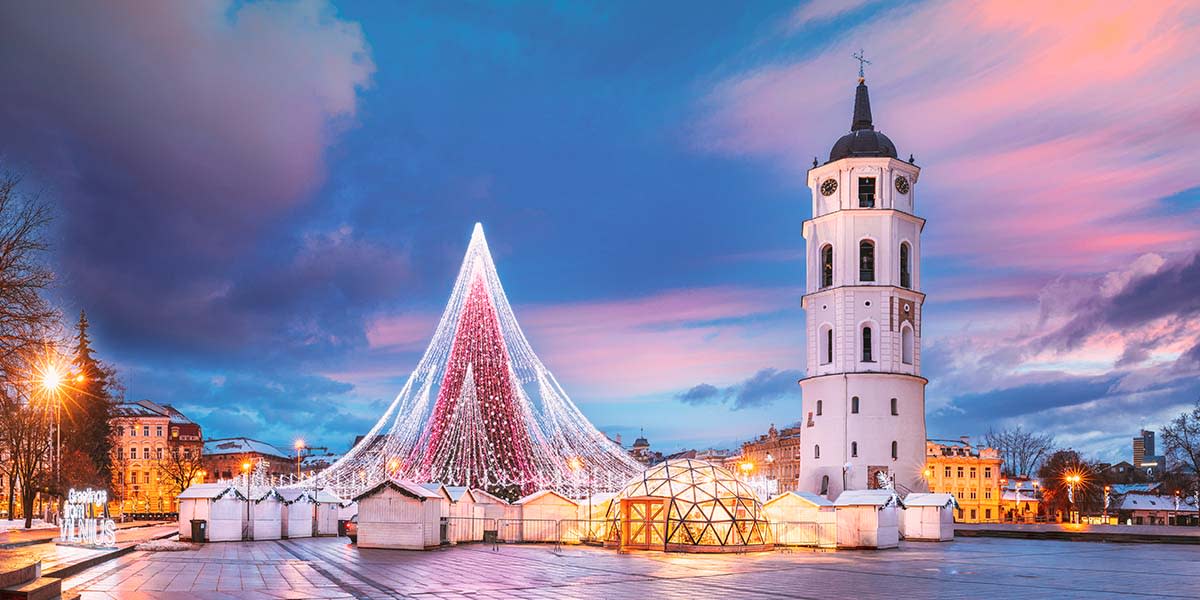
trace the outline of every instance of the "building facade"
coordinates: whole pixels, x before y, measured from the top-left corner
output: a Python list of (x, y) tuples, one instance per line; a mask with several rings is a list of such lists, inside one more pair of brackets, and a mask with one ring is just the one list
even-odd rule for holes
[(200, 426), (169, 405), (160, 405), (148, 400), (118, 404), (110, 423), (116, 438), (112, 449), (113, 469), (113, 499), (123, 513), (174, 513), (178, 507), (176, 496), (180, 490), (167, 473), (171, 468), (172, 452), (177, 452), (188, 458), (201, 456), (202, 448)]
[(1165, 456), (1156, 453), (1156, 435), (1155, 431), (1141, 430), (1138, 435), (1132, 441), (1133, 465), (1148, 477), (1155, 477), (1166, 470), (1166, 463)]
[(753, 479), (761, 479), (768, 483), (765, 487), (772, 494), (798, 490), (802, 449), (801, 434), (803, 427), (798, 423), (779, 431), (772, 423), (767, 433), (742, 444), (742, 461), (750, 466), (747, 475)]
[(957, 500), (960, 507), (955, 514), (956, 521), (969, 523), (997, 521), (1003, 518), (1001, 507), (1001, 471), (1002, 461), (996, 448), (972, 447), (968, 438), (964, 437), (959, 440), (927, 440), (926, 447), (925, 475), (930, 492), (953, 494)]
[(296, 473), (296, 460), (293, 455), (270, 444), (245, 437), (233, 438), (211, 439), (204, 442), (204, 480), (211, 483), (220, 480), (229, 480), (242, 474), (242, 464), (248, 463), (254, 468), (261, 462), (265, 462), (267, 475), (276, 477)]
[(803, 224), (808, 269), (803, 307), (806, 313), (807, 377), (800, 381), (805, 439), (798, 485), (801, 490), (836, 498), (843, 490), (875, 488), (892, 481), (901, 492), (926, 490), (922, 473), (926, 452), (924, 392), (927, 381), (920, 374), (921, 309), (925, 296), (920, 291), (920, 236), (925, 221), (914, 214), (920, 169), (910, 161), (898, 160), (894, 143), (874, 128), (866, 82), (860, 77), (855, 99), (851, 131), (835, 143), (826, 162), (808, 171), (808, 184), (812, 191), (812, 217)]

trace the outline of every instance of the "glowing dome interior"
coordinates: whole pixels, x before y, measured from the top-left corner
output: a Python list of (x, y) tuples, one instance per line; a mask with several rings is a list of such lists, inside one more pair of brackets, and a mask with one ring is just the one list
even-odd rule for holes
[[(770, 544), (769, 527), (759, 499), (752, 489), (723, 468), (702, 460), (678, 459), (654, 465), (633, 479), (613, 500), (606, 516), (608, 542), (626, 546), (630, 540), (620, 538), (640, 536), (647, 541), (643, 546), (679, 550), (711, 551), (726, 547), (765, 546)], [(636, 520), (638, 526), (632, 527), (624, 521)]]

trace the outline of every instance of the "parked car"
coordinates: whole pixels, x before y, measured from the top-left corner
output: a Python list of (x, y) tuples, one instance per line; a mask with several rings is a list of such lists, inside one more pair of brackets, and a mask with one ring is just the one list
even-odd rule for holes
[(346, 522), (345, 527), (346, 535), (350, 538), (351, 543), (356, 544), (357, 542), (357, 514)]

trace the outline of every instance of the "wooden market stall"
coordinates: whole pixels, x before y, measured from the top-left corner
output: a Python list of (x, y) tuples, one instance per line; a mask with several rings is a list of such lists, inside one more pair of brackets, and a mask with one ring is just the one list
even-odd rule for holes
[(904, 505), (893, 491), (885, 489), (849, 490), (843, 492), (834, 503), (836, 511), (837, 531), (837, 548), (874, 548), (878, 549), (895, 548), (899, 546), (899, 513)]
[(441, 519), (442, 505), (445, 501), (441, 494), (428, 490), (416, 483), (402, 480), (386, 479), (353, 499), (358, 505), (358, 546), (365, 548), (424, 549), (439, 546), (442, 542)]
[(926, 541), (952, 541), (954, 537), (954, 513), (959, 505), (952, 494), (944, 493), (910, 493), (904, 500), (905, 507), (900, 522), (900, 534), (905, 540)]

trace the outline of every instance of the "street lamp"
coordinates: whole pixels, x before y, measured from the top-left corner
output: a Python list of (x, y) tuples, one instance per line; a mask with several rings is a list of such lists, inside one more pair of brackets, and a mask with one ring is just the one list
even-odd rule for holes
[(1103, 519), (1106, 525), (1108, 523), (1108, 511), (1110, 504), (1110, 491), (1111, 487), (1108, 485), (1104, 485), (1104, 508)]
[(296, 452), (296, 475), (299, 479), (301, 472), (301, 459), (302, 461), (301, 453), (305, 447), (305, 443), (303, 439), (297, 439), (294, 445)]
[(743, 474), (744, 480), (748, 480), (749, 474), (754, 468), (754, 464), (748, 461), (740, 464), (739, 466)]
[(1065, 476), (1065, 480), (1068, 486), (1069, 517), (1073, 523), (1074, 521), (1073, 515), (1075, 502), (1074, 497), (1075, 486), (1081, 483), (1082, 477), (1077, 473), (1070, 473)]
[(246, 461), (241, 465), (245, 482), (246, 496), (246, 521), (243, 527), (243, 539), (249, 539), (249, 533), (251, 525), (250, 504), (250, 486), (249, 471), (251, 466), (250, 462)]

